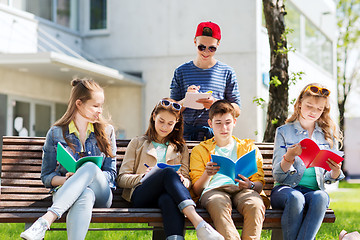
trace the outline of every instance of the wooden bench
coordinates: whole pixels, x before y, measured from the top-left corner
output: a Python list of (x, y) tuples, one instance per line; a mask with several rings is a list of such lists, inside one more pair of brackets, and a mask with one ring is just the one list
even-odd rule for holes
[[(33, 137), (9, 137), (3, 136), (3, 143), (1, 173), (0, 204), (0, 223), (26, 223), (25, 227), (30, 226), (35, 220), (46, 212), (48, 207), (52, 204), (52, 199), (48, 189), (44, 187), (40, 179), (42, 150), (45, 138)], [(159, 209), (147, 208), (132, 208), (129, 203), (121, 198), (121, 189), (116, 189), (114, 196), (113, 203), (111, 208), (97, 208), (93, 209), (92, 223), (146, 223), (151, 227), (147, 228), (129, 228), (101, 229), (102, 230), (153, 230), (153, 239), (161, 239), (163, 232), (161, 229), (162, 221), (161, 213)], [(264, 159), (264, 170), (266, 183), (264, 187), (265, 192), (269, 197), (274, 181), (272, 175), (272, 164), (273, 144), (265, 143), (257, 143)], [(278, 240), (282, 239), (281, 224), (281, 220), (282, 210), (267, 209), (265, 214), (264, 229), (272, 229), (272, 239)], [(129, 140), (117, 140), (117, 167), (119, 168), (122, 162)], [(232, 216), (237, 227), (241, 228), (243, 221), (243, 216), (234, 210)], [(324, 218), (323, 222), (332, 223), (336, 220), (333, 210), (328, 209)], [(211, 222), (211, 218), (205, 209), (199, 208), (196, 210), (207, 222)], [(190, 151), (199, 142), (188, 142), (187, 144)], [(66, 222), (64, 216), (57, 222)], [(187, 228), (191, 228), (191, 223), (187, 221)]]

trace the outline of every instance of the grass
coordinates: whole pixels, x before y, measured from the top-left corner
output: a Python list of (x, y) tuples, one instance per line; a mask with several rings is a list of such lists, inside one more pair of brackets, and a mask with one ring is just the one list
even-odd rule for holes
[[(330, 207), (335, 211), (336, 219), (335, 223), (331, 224), (327, 223), (323, 223), (321, 228), (317, 236), (317, 240), (321, 240), (338, 239), (338, 236), (341, 230), (345, 229), (347, 232), (358, 231), (360, 230), (360, 184), (352, 184), (345, 182), (340, 182), (338, 191), (330, 193), (331, 202)], [(120, 239), (124, 240), (141, 239), (151, 239), (152, 235), (150, 231), (103, 231), (99, 232), (95, 231), (89, 231), (85, 240), (108, 239)], [(0, 239), (5, 240), (19, 239), (19, 235), (24, 230), (24, 224), (8, 224), (4, 223), (0, 225)], [(66, 231), (48, 231), (46, 234), (46, 240), (57, 240), (66, 239)], [(146, 227), (146, 224), (91, 224), (92, 228), (110, 227), (123, 228), (133, 226), (137, 226)], [(196, 235), (195, 231), (187, 231), (185, 238), (187, 240), (196, 240)], [(271, 236), (271, 231), (267, 230), (263, 230), (261, 240), (270, 240)], [(54, 228), (61, 227), (65, 227), (65, 224), (58, 223), (51, 226)]]

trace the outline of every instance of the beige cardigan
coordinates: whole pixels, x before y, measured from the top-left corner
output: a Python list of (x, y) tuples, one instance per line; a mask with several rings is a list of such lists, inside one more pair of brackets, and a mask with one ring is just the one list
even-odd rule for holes
[[(120, 169), (118, 175), (117, 182), (119, 187), (123, 189), (122, 197), (126, 200), (130, 202), (132, 194), (134, 190), (137, 186), (141, 184), (140, 181), (144, 175), (147, 169), (145, 163), (151, 167), (155, 166), (157, 162), (157, 155), (156, 150), (151, 141), (147, 140), (147, 136), (140, 136), (132, 139), (127, 147), (125, 155)], [(183, 183), (185, 187), (189, 189), (191, 185), (189, 174), (189, 153), (185, 144), (182, 153), (178, 152), (175, 152), (174, 147), (171, 143), (167, 149), (166, 155), (165, 159), (166, 159), (167, 164), (181, 164), (180, 172), (185, 179)]]

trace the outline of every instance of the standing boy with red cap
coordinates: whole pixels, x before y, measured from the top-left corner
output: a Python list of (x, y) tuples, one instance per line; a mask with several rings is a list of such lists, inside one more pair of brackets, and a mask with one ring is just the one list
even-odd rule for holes
[(199, 110), (195, 109), (186, 108), (183, 113), (184, 121), (184, 138), (187, 140), (203, 140), (213, 137), (213, 132), (207, 122), (209, 117), (208, 110), (214, 102), (220, 99), (225, 99), (231, 102), (236, 111), (236, 115), (240, 116), (240, 95), (235, 73), (233, 68), (219, 61), (214, 58), (215, 53), (220, 44), (221, 34), (220, 28), (216, 23), (210, 22), (201, 22), (198, 26), (195, 34), (194, 43), (197, 49), (197, 54), (195, 59), (180, 66), (175, 70), (170, 88), (171, 92), (170, 97), (173, 99), (181, 102), (185, 97), (186, 92), (206, 92), (211, 91), (213, 95), (209, 98), (197, 100), (204, 105), (204, 109)]

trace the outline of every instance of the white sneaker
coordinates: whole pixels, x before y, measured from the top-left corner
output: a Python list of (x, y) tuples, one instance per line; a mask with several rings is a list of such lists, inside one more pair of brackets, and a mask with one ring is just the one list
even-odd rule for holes
[(205, 222), (203, 223), (205, 224), (200, 224), (202, 223), (198, 224), (203, 226), (198, 226), (196, 229), (197, 238), (200, 240), (224, 240), (224, 237), (219, 233), (209, 224)]
[(49, 223), (44, 219), (40, 217), (37, 221), (33, 223), (31, 227), (28, 228), (28, 229), (21, 233), (20, 237), (27, 240), (40, 240), (44, 239), (45, 235), (45, 233), (49, 228)]

